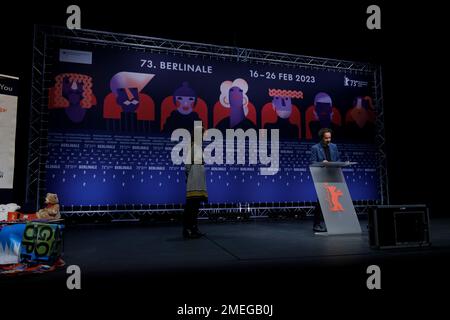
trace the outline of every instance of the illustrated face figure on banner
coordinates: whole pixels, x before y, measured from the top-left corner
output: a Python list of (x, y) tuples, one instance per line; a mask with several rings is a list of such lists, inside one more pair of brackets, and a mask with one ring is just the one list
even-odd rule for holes
[(121, 107), (124, 112), (135, 112), (140, 104), (140, 99), (139, 94), (142, 90), (150, 81), (154, 76), (153, 74), (148, 74), (129, 72), (119, 72), (113, 76), (110, 82), (110, 86), (111, 90), (116, 96), (116, 100), (117, 104)]
[(80, 103), (83, 97), (83, 93), (84, 91), (83, 87), (83, 83), (84, 82), (75, 80), (71, 81), (67, 76), (63, 78), (62, 96), (68, 100), (70, 105), (80, 106)]
[(117, 103), (121, 106), (124, 112), (135, 112), (139, 105), (139, 93), (138, 88), (118, 88), (116, 92), (117, 93), (117, 97), (116, 99)]
[(243, 79), (238, 78), (233, 81), (226, 81), (222, 82), (220, 89), (221, 92), (220, 99), (221, 104), (226, 108), (230, 108), (230, 114), (229, 123), (232, 128), (244, 120), (248, 113), (248, 104), (249, 100), (247, 96), (248, 86), (247, 82)]
[(272, 104), (278, 116), (279, 117), (283, 119), (287, 119), (290, 117), (292, 110), (292, 106), (291, 97), (281, 96), (274, 96), (272, 102)]
[(186, 115), (192, 112), (193, 110), (195, 99), (195, 97), (189, 96), (176, 96), (175, 98), (176, 102), (177, 110), (182, 114)]
[(231, 111), (230, 114), (230, 124), (232, 127), (242, 121), (245, 117), (243, 106), (243, 90), (236, 86), (234, 86), (230, 88), (229, 93), (229, 99)]
[(81, 103), (83, 96), (84, 91), (83, 86), (83, 82), (75, 80), (71, 81), (66, 75), (63, 79), (62, 90), (62, 96), (69, 101), (69, 106), (65, 110), (67, 115), (73, 122), (78, 123), (82, 121), (86, 113), (86, 109), (82, 108)]
[(315, 115), (319, 121), (321, 125), (321, 127), (329, 127), (331, 122), (333, 113), (332, 110), (332, 102), (331, 98), (327, 93), (321, 92), (321, 93), (316, 94), (314, 103), (315, 107)]
[(175, 104), (179, 113), (186, 115), (190, 114), (192, 112), (196, 102), (197, 96), (193, 89), (189, 87), (189, 86), (188, 82), (184, 82), (181, 87), (176, 90), (175, 91), (173, 95)]
[(367, 99), (363, 99), (363, 97), (357, 97), (354, 102), (354, 107), (351, 111), (351, 117), (360, 128), (364, 127), (364, 126), (369, 119), (368, 109), (369, 105), (369, 103)]

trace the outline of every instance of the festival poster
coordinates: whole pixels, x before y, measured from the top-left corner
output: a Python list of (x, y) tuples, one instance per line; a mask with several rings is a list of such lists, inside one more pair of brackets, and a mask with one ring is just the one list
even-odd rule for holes
[(257, 151), (257, 163), (250, 163), (248, 147), (244, 163), (239, 163), (237, 154), (234, 163), (206, 165), (206, 171), (209, 201), (214, 203), (316, 201), (316, 196), (309, 168), (311, 146), (318, 141), (317, 134), (321, 127), (333, 128), (335, 142), (339, 144), (342, 159), (358, 162), (358, 166), (346, 169), (344, 173), (354, 200), (379, 200), (379, 187), (375, 124), (376, 112), (372, 96), (373, 73), (356, 74), (329, 69), (314, 69), (280, 64), (276, 65), (160, 53), (97, 47), (88, 50), (74, 46), (55, 47), (53, 55), (57, 59), (49, 72), (51, 86), (48, 91), (48, 149), (46, 187), (48, 192), (59, 193), (62, 205), (164, 204), (184, 202), (186, 189), (184, 166), (172, 163), (171, 151), (175, 144), (171, 139), (172, 131), (181, 128), (189, 130), (195, 121), (201, 121), (205, 129), (215, 128), (224, 134), (230, 128), (248, 130), (279, 129), (279, 167), (273, 175), (261, 175), (262, 162)]
[(18, 78), (16, 77), (0, 74), (0, 151), (0, 189), (13, 189), (15, 149), (16, 127), (17, 116), (18, 98), (17, 94), (18, 90)]

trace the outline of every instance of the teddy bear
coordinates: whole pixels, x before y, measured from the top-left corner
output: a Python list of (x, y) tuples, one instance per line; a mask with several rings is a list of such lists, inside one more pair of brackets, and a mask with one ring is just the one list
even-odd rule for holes
[(61, 217), (60, 213), (60, 209), (58, 197), (56, 194), (51, 193), (47, 193), (45, 200), (46, 205), (45, 208), (41, 209), (36, 213), (36, 217), (39, 219), (46, 219), (53, 220), (60, 219)]

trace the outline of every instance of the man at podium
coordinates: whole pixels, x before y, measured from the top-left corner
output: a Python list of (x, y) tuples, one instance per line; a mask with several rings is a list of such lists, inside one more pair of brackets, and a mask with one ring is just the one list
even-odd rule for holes
[[(311, 157), (310, 159), (311, 163), (320, 162), (336, 162), (341, 161), (339, 152), (336, 144), (331, 143), (332, 134), (332, 130), (328, 128), (321, 128), (318, 133), (320, 140), (320, 142), (312, 146), (311, 151)], [(318, 232), (326, 232), (327, 230), (325, 226), (322, 212), (319, 203), (318, 203), (315, 209), (314, 216), (313, 227), (313, 231)]]

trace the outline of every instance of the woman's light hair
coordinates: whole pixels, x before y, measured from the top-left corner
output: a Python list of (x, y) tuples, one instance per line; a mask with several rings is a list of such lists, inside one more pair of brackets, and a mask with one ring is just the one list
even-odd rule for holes
[(235, 87), (236, 87), (240, 88), (243, 92), (243, 106), (245, 114), (247, 114), (248, 110), (247, 106), (249, 101), (247, 94), (246, 94), (248, 90), (248, 84), (244, 79), (238, 78), (233, 81), (225, 81), (221, 83), (220, 90), (221, 92), (219, 100), (222, 105), (227, 108), (230, 108), (229, 97), (229, 92), (230, 88)]

